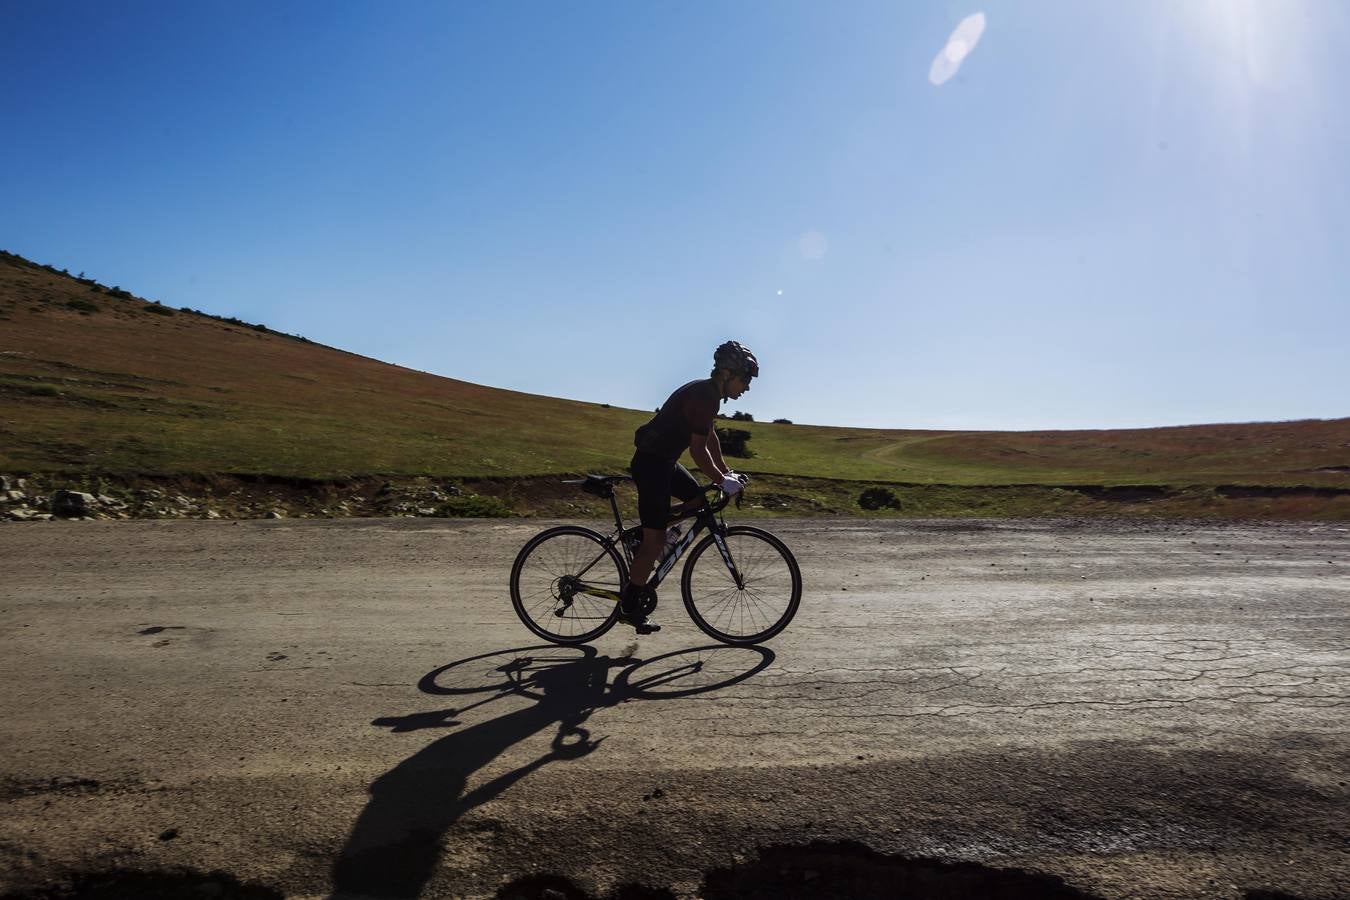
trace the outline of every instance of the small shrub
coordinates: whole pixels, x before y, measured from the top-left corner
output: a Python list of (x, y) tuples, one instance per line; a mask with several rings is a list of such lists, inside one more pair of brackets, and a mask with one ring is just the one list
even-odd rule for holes
[(753, 415), (749, 413), (739, 411), (735, 411), (731, 418), (736, 421), (754, 421)]
[(173, 309), (157, 304), (148, 304), (141, 308), (146, 312), (164, 316), (171, 316), (175, 314)]
[(746, 446), (752, 436), (750, 432), (741, 429), (727, 428), (715, 428), (722, 450), (725, 455), (740, 458), (751, 458), (755, 453)]
[(785, 418), (778, 418), (773, 420), (774, 425), (775, 424), (791, 425), (794, 423), (790, 420)]
[(76, 298), (67, 301), (66, 306), (82, 313), (90, 313), (97, 312), (101, 309), (97, 304), (87, 300)]
[(901, 509), (900, 499), (889, 488), (879, 487), (873, 487), (865, 490), (859, 496), (858, 503), (861, 508), (868, 510), (879, 510), (884, 508)]

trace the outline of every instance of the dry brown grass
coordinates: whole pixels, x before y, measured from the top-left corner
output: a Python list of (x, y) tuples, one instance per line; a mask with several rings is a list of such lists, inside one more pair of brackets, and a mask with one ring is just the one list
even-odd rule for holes
[[(370, 473), (475, 477), (622, 470), (631, 454), (631, 433), (649, 413), (512, 392), (422, 373), (290, 337), (189, 312), (160, 310), (135, 297), (114, 297), (85, 283), (6, 255), (0, 257), (0, 471), (51, 471), (166, 474), (238, 472), (307, 477), (337, 477)], [(861, 482), (965, 485), (1233, 484), (1350, 486), (1350, 418), (1337, 420), (1074, 432), (950, 432), (735, 423), (751, 431), (755, 458), (736, 462), (745, 471)], [(1293, 496), (1262, 501), (1292, 511), (1319, 500)]]

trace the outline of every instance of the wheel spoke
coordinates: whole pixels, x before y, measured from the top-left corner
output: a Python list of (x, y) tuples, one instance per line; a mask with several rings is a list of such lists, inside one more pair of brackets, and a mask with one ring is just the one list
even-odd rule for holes
[[(587, 585), (617, 591), (622, 579), (621, 565), (597, 533), (581, 528), (565, 528), (542, 536), (519, 557), (513, 569), (511, 584), (513, 603), (522, 620), (536, 634), (550, 640), (567, 643), (580, 643), (599, 635), (610, 626), (615, 609), (611, 601), (586, 594), (574, 588), (584, 576)], [(572, 590), (570, 603), (563, 598), (566, 590)]]
[(712, 543), (700, 545), (697, 555), (691, 560), (684, 582), (686, 602), (696, 623), (711, 635), (726, 642), (750, 643), (776, 634), (795, 613), (800, 597), (800, 582), (790, 555), (775, 541), (756, 529), (733, 527), (726, 533), (725, 544), (740, 585)]

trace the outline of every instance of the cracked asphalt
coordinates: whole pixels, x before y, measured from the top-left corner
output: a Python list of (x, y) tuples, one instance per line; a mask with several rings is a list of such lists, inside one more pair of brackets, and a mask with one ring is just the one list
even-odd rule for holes
[[(715, 873), (751, 872), (763, 853), (812, 860), (810, 845), (863, 848), (889, 860), (965, 862), (987, 873), (1055, 877), (1088, 898), (1350, 897), (1350, 719), (1350, 529), (1340, 524), (1223, 525), (1040, 521), (777, 520), (765, 523), (796, 551), (806, 583), (802, 609), (787, 631), (761, 648), (718, 648), (687, 620), (673, 577), (661, 594), (662, 633), (640, 639), (619, 628), (587, 648), (543, 647), (513, 616), (505, 584), (516, 550), (547, 522), (398, 520), (67, 523), (0, 526), (0, 896), (40, 896), (94, 873), (221, 873), (279, 896), (510, 897), (531, 875), (598, 898), (633, 885), (679, 897), (718, 896)], [(825, 896), (844, 868), (824, 878), (803, 869), (803, 896)]]

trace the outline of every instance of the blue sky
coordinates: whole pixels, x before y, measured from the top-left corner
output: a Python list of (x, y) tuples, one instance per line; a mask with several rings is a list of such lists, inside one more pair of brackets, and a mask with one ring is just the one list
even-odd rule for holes
[[(682, 381), (705, 375), (716, 343), (737, 338), (759, 354), (763, 376), (732, 409), (833, 425), (994, 429), (1114, 427), (1350, 416), (1350, 252), (1350, 7), (1332, 0), (1066, 2), (906, 3), (5, 3), (0, 49), (7, 124), (0, 145), (0, 247), (164, 302), (242, 318), (404, 366), (517, 390), (651, 409)], [(953, 79), (934, 85), (929, 68), (960, 21), (979, 12), (987, 25)]]

